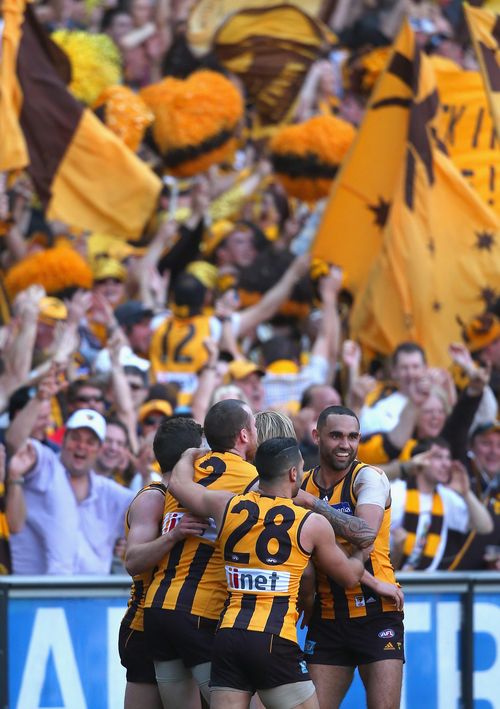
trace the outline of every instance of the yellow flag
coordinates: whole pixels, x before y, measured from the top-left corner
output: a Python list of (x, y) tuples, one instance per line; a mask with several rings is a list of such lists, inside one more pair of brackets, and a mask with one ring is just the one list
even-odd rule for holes
[(0, 35), (0, 172), (9, 171), (25, 167), (29, 161), (27, 148), (18, 119), (22, 100), (22, 94), (17, 77), (16, 66), (23, 19), (24, 1), (14, 0), (3, 0), (2, 7), (2, 16), (4, 21), (3, 30)]
[(441, 107), (436, 124), (436, 130), (440, 140), (445, 146), (454, 163), (471, 186), (477, 191), (484, 201), (500, 214), (500, 150), (488, 104), (485, 88), (480, 72), (465, 70), (451, 60), (438, 56), (432, 56), (431, 61), (435, 72)]
[[(347, 272), (348, 286), (355, 293), (365, 284), (372, 263), (381, 248), (383, 230), (389, 215), (403, 160), (412, 158), (413, 152), (406, 146), (409, 127), (409, 109), (419, 68), (414, 61), (415, 41), (410, 27), (405, 23), (396, 41), (388, 65), (375, 86), (365, 117), (352, 147), (333, 186), (312, 250), (313, 255), (338, 264)], [(418, 123), (414, 128), (415, 138), (424, 140), (424, 144), (416, 146), (412, 150), (426, 149), (425, 124), (434, 114), (439, 102), (433, 86), (429, 93), (422, 97), (415, 119)]]
[(418, 118), (422, 113), (422, 98), (432, 94), (434, 79), (429, 59), (416, 55), (414, 61), (419, 67), (418, 92), (408, 111), (410, 115), (407, 158), (403, 160), (389, 220), (384, 232), (382, 248), (374, 263), (365, 288), (356, 298), (351, 321), (352, 335), (369, 349), (388, 355), (401, 341), (414, 340), (423, 346), (432, 365), (446, 367), (449, 363), (447, 351), (449, 343), (462, 339), (457, 317), (466, 321), (481, 311), (496, 296), (500, 279), (500, 226), (496, 215), (467, 183), (448, 157), (443, 153), (433, 135), (433, 126)]
[(500, 119), (500, 17), (488, 11), (464, 4), (465, 12), (475, 50), (477, 55), (486, 89), (486, 92), (497, 133), (499, 136)]

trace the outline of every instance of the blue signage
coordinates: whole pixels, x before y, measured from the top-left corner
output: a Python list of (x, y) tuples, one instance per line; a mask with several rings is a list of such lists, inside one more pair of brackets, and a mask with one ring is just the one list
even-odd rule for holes
[[(52, 707), (72, 709), (122, 709), (126, 673), (119, 663), (117, 648), (118, 628), (124, 611), (125, 599), (117, 590), (116, 597), (75, 597), (64, 595), (40, 599), (10, 597), (8, 606), (9, 709), (48, 709)], [(461, 702), (460, 632), (461, 618), (461, 596), (457, 593), (415, 593), (407, 592), (405, 605), (406, 659), (401, 709), (459, 709)], [(476, 709), (500, 709), (500, 594), (495, 592), (476, 592), (474, 599), (474, 689)], [(358, 709), (366, 705), (360, 679), (357, 675), (343, 704), (342, 709)]]

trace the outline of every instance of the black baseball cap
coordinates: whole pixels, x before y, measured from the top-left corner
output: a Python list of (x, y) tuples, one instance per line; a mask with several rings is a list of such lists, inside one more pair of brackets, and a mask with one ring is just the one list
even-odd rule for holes
[(114, 312), (117, 320), (120, 326), (131, 326), (138, 323), (147, 318), (152, 318), (154, 314), (153, 310), (144, 306), (141, 302), (132, 300), (122, 304), (117, 307)]

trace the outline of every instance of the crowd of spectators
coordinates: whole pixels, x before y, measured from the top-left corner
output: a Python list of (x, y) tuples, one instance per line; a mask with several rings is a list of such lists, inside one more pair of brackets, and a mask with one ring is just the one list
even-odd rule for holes
[[(131, 243), (106, 235), (77, 231), (68, 225), (46, 221), (28, 176), (2, 176), (0, 191), (0, 253), (2, 278), (36, 253), (59, 248), (60, 269), (55, 269), (53, 289), (44, 288), (35, 280), (4, 298), (0, 331), (0, 572), (70, 574), (122, 572), (124, 513), (138, 489), (160, 477), (151, 442), (161, 422), (173, 416), (190, 416), (202, 425), (208, 408), (224, 399), (243, 399), (255, 414), (274, 409), (290, 416), (308, 469), (319, 463), (315, 434), (317, 418), (325, 407), (344, 403), (358, 414), (361, 425), (360, 460), (385, 470), (392, 484), (392, 559), (399, 569), (500, 569), (500, 301), (464, 325), (464, 341), (449, 343), (449, 369), (429, 366), (425, 351), (416, 343), (401, 343), (389, 358), (365, 351), (349, 337), (349, 311), (353, 300), (340, 269), (332, 265), (318, 269), (301, 247), (314, 209), (289, 196), (273, 175), (265, 145), (246, 140), (243, 130), (233, 160), (177, 184), (179, 195), (166, 179), (155, 230)], [(362, 118), (367, 96), (346, 77), (360, 50), (390, 44), (403, 13), (408, 11), (420, 45), (466, 66), (472, 62), (457, 2), (339, 2), (329, 18), (341, 46), (313, 64), (297, 104), (297, 121), (327, 110), (358, 126)], [(107, 34), (119, 48), (125, 84), (136, 91), (169, 74), (184, 77), (202, 65), (217, 69), (215, 59), (195, 57), (186, 38), (187, 19), (193, 3), (182, 0), (105, 0), (101, 2), (43, 0), (34, 7), (46, 30), (74, 29)], [(69, 247), (91, 273), (91, 284), (83, 288), (76, 269), (63, 262)], [(139, 155), (153, 162), (151, 145), (140, 147)], [(75, 279), (69, 286), (66, 271)]]

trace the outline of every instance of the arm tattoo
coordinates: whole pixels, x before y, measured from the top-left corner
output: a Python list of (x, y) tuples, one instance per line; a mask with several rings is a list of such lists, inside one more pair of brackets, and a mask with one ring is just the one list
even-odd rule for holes
[(376, 538), (376, 534), (372, 528), (362, 519), (358, 517), (346, 514), (332, 507), (325, 501), (318, 499), (314, 502), (313, 511), (321, 515), (327, 519), (336, 534), (351, 543), (361, 548), (370, 546)]

